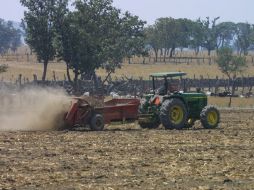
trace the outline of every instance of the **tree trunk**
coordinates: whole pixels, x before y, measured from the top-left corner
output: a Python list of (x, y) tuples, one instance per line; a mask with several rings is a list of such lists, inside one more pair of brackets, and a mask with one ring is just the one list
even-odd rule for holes
[(195, 48), (195, 55), (197, 56), (199, 53), (199, 47), (197, 48)]
[(160, 56), (163, 56), (163, 48), (161, 48), (160, 51)]
[(98, 80), (97, 76), (95, 72), (94, 73), (93, 71), (92, 76), (94, 83), (94, 85), (96, 93), (98, 92), (99, 85), (98, 84)]
[(173, 46), (170, 51), (170, 58), (174, 57), (173, 56), (173, 54), (175, 50), (175, 46)]
[(232, 88), (229, 102), (228, 107), (231, 107), (232, 103), (232, 97), (234, 96), (235, 92), (235, 86), (236, 78), (233, 78), (232, 81)]
[(42, 77), (42, 81), (45, 82), (46, 78), (47, 70), (48, 64), (48, 60), (45, 60), (43, 64), (44, 64), (44, 68)]
[(167, 57), (169, 54), (169, 49), (167, 47)]
[(166, 62), (167, 49), (164, 50), (164, 55), (163, 60), (165, 64)]
[(158, 49), (156, 49), (154, 50), (155, 54), (155, 62), (158, 62)]
[(129, 56), (128, 60), (128, 64), (131, 64), (131, 58)]
[(210, 58), (211, 53), (211, 49), (208, 49), (208, 55)]
[(67, 77), (69, 82), (72, 82), (70, 75), (69, 68), (69, 63), (66, 63), (66, 71)]
[(78, 91), (78, 78), (79, 74), (77, 70), (74, 70), (74, 87), (75, 95)]

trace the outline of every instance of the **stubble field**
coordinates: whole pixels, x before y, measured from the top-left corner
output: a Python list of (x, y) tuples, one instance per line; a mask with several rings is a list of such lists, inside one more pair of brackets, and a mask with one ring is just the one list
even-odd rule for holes
[(143, 130), (134, 124), (119, 126), (107, 126), (106, 131), (100, 132), (78, 131), (48, 132), (0, 132), (0, 189), (254, 189), (254, 110), (230, 110), (221, 112), (222, 117), (220, 128), (213, 130), (203, 130), (199, 123), (195, 123), (195, 129), (179, 131), (166, 131), (162, 128), (157, 130)]

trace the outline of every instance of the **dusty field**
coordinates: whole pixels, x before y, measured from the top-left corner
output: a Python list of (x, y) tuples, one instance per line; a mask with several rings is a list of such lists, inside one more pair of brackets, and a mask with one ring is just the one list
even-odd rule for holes
[(66, 132), (0, 132), (0, 189), (125, 189), (254, 189), (254, 111), (223, 111), (221, 127), (215, 130), (201, 130), (199, 122), (195, 126), (196, 130), (172, 131), (166, 131), (162, 129), (154, 130), (142, 130), (135, 125), (117, 126), (110, 126), (103, 132), (76, 131)]

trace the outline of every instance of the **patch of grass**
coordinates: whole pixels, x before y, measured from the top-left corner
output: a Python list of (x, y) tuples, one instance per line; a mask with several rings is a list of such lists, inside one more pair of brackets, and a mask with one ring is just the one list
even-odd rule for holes
[[(250, 97), (252, 98), (232, 98), (232, 107), (253, 107), (254, 109), (254, 97)], [(221, 107), (228, 107), (229, 99), (229, 97), (209, 97), (208, 99), (208, 103), (212, 105), (215, 105)]]
[[(125, 76), (132, 77), (138, 80), (141, 76), (144, 79), (148, 79), (150, 73), (159, 72), (181, 71), (188, 73), (187, 77), (192, 78), (197, 77), (195, 78), (200, 78), (200, 75), (203, 75), (205, 79), (209, 77), (212, 78), (216, 78), (216, 76), (220, 77), (224, 77), (216, 64), (208, 65), (210, 64), (201, 64), (193, 63), (189, 65), (185, 63), (179, 64), (174, 64), (170, 63), (166, 64), (129, 64), (124, 63), (121, 69), (117, 69), (115, 73), (112, 74), (112, 78)], [(33, 74), (36, 74), (40, 79), (42, 74), (43, 68), (43, 64), (37, 63), (13, 62), (4, 62), (4, 64), (8, 64), (9, 68), (7, 72), (0, 75), (5, 80), (9, 80), (12, 78), (17, 78), (19, 74), (30, 80), (34, 79), (33, 78)], [(53, 72), (55, 70), (56, 76), (59, 80), (63, 79), (66, 72), (66, 67), (64, 63), (50, 63), (48, 68), (47, 79), (52, 80), (53, 76)], [(252, 64), (248, 64), (248, 68), (244, 74), (244, 76), (254, 76), (254, 67)], [(97, 74), (105, 79), (106, 73), (103, 69), (97, 70)]]

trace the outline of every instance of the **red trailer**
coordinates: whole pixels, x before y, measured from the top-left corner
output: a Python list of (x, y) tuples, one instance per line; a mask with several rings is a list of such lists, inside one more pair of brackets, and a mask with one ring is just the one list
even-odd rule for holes
[(118, 121), (124, 122), (130, 120), (137, 120), (138, 116), (138, 110), (140, 103), (139, 99), (113, 99), (105, 102), (103, 106), (93, 106), (87, 101), (83, 98), (75, 98), (70, 108), (68, 113), (66, 115), (65, 120), (68, 125), (72, 127), (85, 125), (89, 125), (92, 130), (99, 131), (103, 130), (105, 124), (109, 124), (112, 122), (120, 122)]

